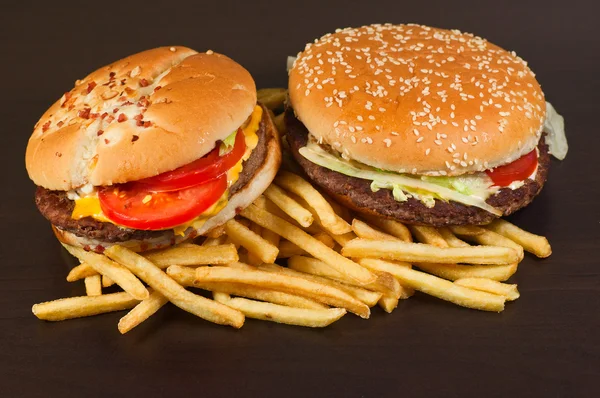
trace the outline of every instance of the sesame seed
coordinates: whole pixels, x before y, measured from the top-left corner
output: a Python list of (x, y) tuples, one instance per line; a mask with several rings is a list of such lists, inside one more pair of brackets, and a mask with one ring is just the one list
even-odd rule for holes
[(430, 150), (430, 148), (427, 148), (425, 152), (426, 157), (428, 154), (429, 156)]

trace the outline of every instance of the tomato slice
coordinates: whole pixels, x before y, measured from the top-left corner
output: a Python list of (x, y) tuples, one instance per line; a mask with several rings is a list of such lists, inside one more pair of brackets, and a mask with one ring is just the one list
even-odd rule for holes
[(538, 162), (536, 150), (534, 150), (511, 163), (486, 171), (487, 174), (492, 180), (496, 186), (504, 187), (510, 185), (512, 182), (524, 180), (534, 172), (537, 166)]
[(148, 190), (158, 192), (164, 192), (178, 190), (188, 188), (208, 181), (214, 179), (223, 174), (233, 167), (242, 157), (246, 151), (245, 137), (241, 129), (238, 129), (232, 150), (223, 156), (219, 156), (219, 145), (208, 154), (201, 158), (191, 163), (169, 172), (137, 181), (137, 183), (146, 185)]
[(108, 218), (118, 224), (126, 227), (143, 230), (153, 230), (168, 229), (184, 223), (193, 219), (205, 211), (221, 197), (227, 188), (227, 178), (224, 174), (205, 183), (181, 190), (165, 192), (154, 192), (147, 189), (145, 185), (134, 183), (124, 184), (119, 186), (105, 187), (98, 191), (101, 209)]

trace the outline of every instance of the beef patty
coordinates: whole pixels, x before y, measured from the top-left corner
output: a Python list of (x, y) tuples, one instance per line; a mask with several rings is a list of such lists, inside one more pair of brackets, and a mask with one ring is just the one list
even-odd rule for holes
[[(447, 202), (435, 199), (435, 207), (428, 208), (419, 200), (411, 198), (404, 202), (399, 202), (394, 199), (391, 190), (385, 189), (373, 192), (370, 187), (371, 181), (348, 176), (325, 168), (311, 162), (298, 153), (298, 149), (307, 145), (308, 137), (308, 132), (306, 128), (295, 116), (292, 109), (287, 109), (285, 116), (285, 121), (287, 129), (287, 139), (294, 157), (312, 181), (317, 184), (342, 204), (357, 211), (373, 215), (383, 216), (411, 224), (416, 224), (437, 226), (462, 225), (479, 225), (491, 222), (496, 216), (480, 208), (461, 204), (453, 201)], [(546, 180), (550, 162), (548, 147), (542, 137), (538, 145), (539, 155), (537, 172), (534, 180), (526, 180), (523, 186), (514, 190), (507, 188), (500, 189), (497, 193), (487, 199), (487, 203), (502, 211), (504, 215), (508, 215), (529, 204), (541, 190)]]
[[(166, 232), (173, 234), (173, 230), (167, 231), (162, 230), (154, 231), (123, 228), (111, 223), (98, 221), (90, 217), (85, 217), (78, 220), (73, 219), (71, 215), (75, 206), (75, 202), (69, 199), (65, 191), (51, 191), (38, 186), (35, 196), (36, 205), (44, 217), (57, 227), (80, 236), (112, 243), (133, 240), (144, 240), (159, 237), (164, 237)], [(258, 143), (247, 160), (243, 162), (243, 169), (237, 181), (229, 190), (230, 197), (244, 187), (252, 178), (257, 170), (264, 162), (267, 150), (267, 135), (265, 118), (269, 116), (265, 108), (257, 133), (258, 137)]]

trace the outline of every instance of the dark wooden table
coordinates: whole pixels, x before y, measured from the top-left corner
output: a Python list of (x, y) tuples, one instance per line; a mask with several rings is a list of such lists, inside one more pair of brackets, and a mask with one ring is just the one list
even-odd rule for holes
[[(2, 125), (0, 167), (3, 173), (0, 218), (0, 397), (134, 396), (321, 396), (374, 397), (385, 396), (541, 396), (599, 396), (600, 369), (600, 206), (600, 134), (597, 123), (600, 110), (600, 35), (597, 20), (599, 13), (594, 1), (460, 1), (430, 0), (426, 2), (334, 2), (300, 1), (271, 3), (222, 1), (171, 1), (159, 2), (82, 2), (70, 5), (57, 2), (4, 1), (0, 13), (1, 74), (0, 119)], [(565, 116), (571, 152), (563, 163), (554, 160), (546, 188), (530, 207), (511, 218), (517, 225), (549, 237), (555, 254), (541, 262), (528, 255), (514, 278), (523, 296), (499, 315), (463, 309), (420, 294), (404, 302), (391, 316), (376, 308), (368, 321), (350, 315), (325, 330), (310, 330), (249, 320), (241, 331), (210, 324), (170, 306), (124, 337), (115, 328), (122, 312), (60, 323), (39, 322), (30, 312), (32, 303), (84, 293), (83, 283), (68, 284), (64, 279), (72, 261), (62, 250), (33, 204), (33, 187), (24, 170), (24, 150), (33, 126), (44, 110), (73, 84), (74, 80), (104, 64), (134, 52), (161, 45), (179, 44), (226, 53), (251, 70), (259, 87), (286, 85), (285, 57), (302, 50), (304, 43), (336, 28), (385, 21), (414, 22), (475, 32), (525, 57), (537, 74), (549, 101)]]

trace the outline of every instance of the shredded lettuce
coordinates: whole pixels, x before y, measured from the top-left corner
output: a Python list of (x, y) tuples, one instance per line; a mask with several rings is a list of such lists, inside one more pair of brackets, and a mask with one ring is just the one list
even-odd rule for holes
[(235, 139), (237, 132), (237, 130), (236, 130), (226, 138), (223, 140), (220, 146), (219, 151), (219, 156), (222, 156), (230, 152), (233, 148), (235, 143)]
[(544, 123), (544, 130), (547, 134), (547, 142), (549, 146), (549, 152), (555, 157), (561, 161), (565, 158), (568, 151), (568, 144), (566, 138), (564, 126), (564, 119), (561, 115), (557, 113), (553, 106), (548, 102), (546, 102), (546, 119)]
[(434, 183), (456, 191), (462, 194), (472, 196), (476, 196), (486, 200), (490, 195), (496, 191), (496, 189), (492, 188), (494, 182), (484, 173), (477, 173), (475, 174), (458, 176), (454, 177), (447, 177), (443, 176), (437, 177), (433, 177), (425, 176), (421, 177), (422, 180)]
[[(453, 201), (481, 208), (493, 214), (500, 216), (502, 212), (486, 203), (485, 199), (495, 192), (491, 187), (484, 189), (487, 183), (491, 186), (491, 182), (475, 181), (481, 176), (471, 177), (465, 177), (461, 180), (454, 177), (439, 178), (432, 182), (427, 179), (416, 178), (412, 176), (384, 171), (379, 171), (374, 168), (356, 162), (345, 160), (326, 151), (317, 144), (311, 143), (299, 149), (300, 154), (312, 162), (326, 168), (346, 175), (371, 181), (371, 188), (377, 190), (382, 188), (396, 190), (395, 199), (401, 201), (406, 200), (408, 194), (420, 200), (428, 207), (433, 207), (435, 198), (447, 201)], [(473, 192), (476, 194), (466, 194), (462, 192)]]

